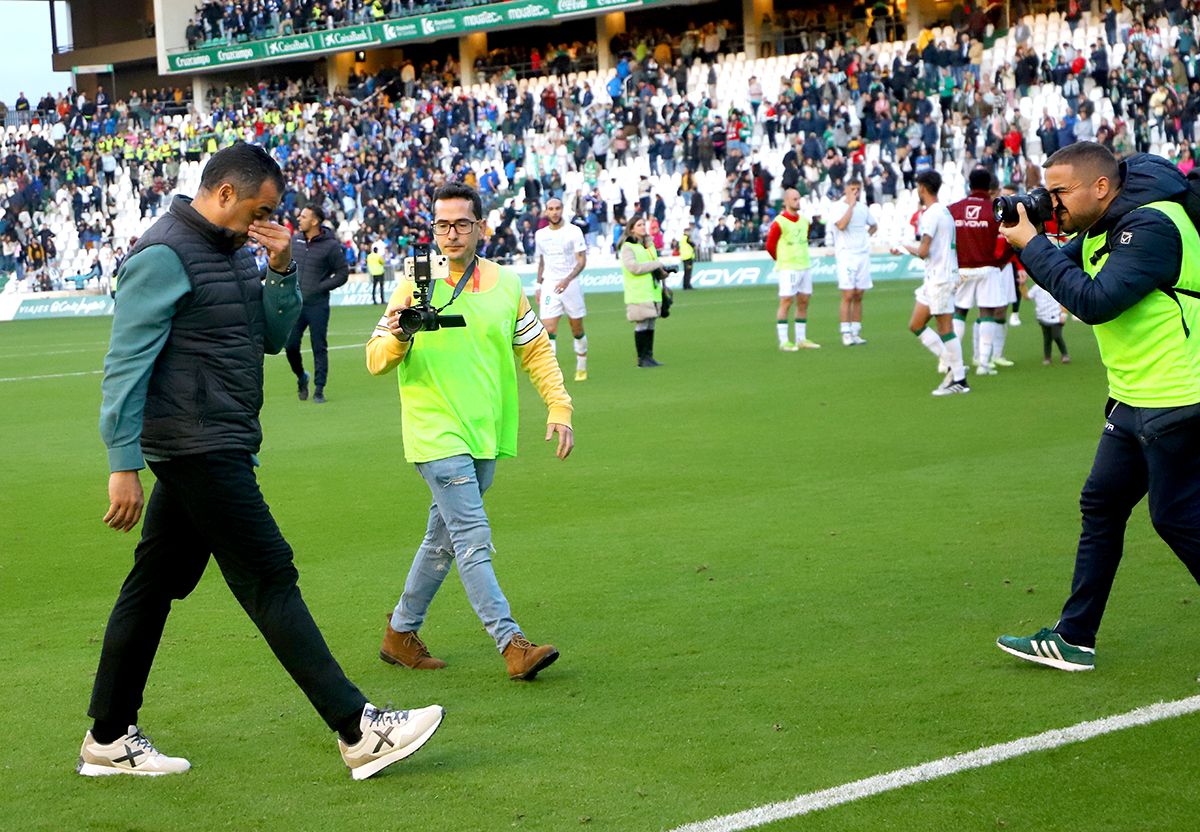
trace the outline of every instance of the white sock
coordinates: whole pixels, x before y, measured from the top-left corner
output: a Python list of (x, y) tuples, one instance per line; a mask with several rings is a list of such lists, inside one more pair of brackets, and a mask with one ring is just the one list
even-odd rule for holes
[(788, 343), (788, 322), (784, 320), (782, 321), (777, 321), (777, 334), (779, 343), (781, 346)]
[(997, 357), (1004, 357), (1004, 351), (1008, 327), (1006, 316), (996, 323), (993, 335), (993, 344), (992, 353), (993, 359)]
[(839, 329), (841, 334), (850, 334), (852, 331), (851, 327), (851, 323), (846, 321), (841, 321)]
[(990, 356), (986, 358), (981, 358), (982, 354), (981, 349), (981, 341), (982, 333), (987, 329), (987, 322), (977, 317), (973, 323), (973, 344), (972, 355), (975, 360), (984, 363), (990, 362)]
[(799, 343), (806, 340), (806, 320), (797, 319), (795, 322), (795, 339), (797, 343)]
[(995, 331), (998, 325), (992, 320), (987, 320), (980, 325), (977, 335), (977, 343), (975, 355), (979, 358), (981, 366), (991, 365), (993, 356)]
[(918, 335), (921, 344), (923, 345), (939, 359), (943, 358), (943, 343), (937, 333), (926, 326)]
[(952, 318), (953, 330), (955, 336), (961, 339), (964, 337), (966, 325), (965, 319), (961, 319), (956, 316)]
[(586, 371), (587, 367), (587, 337), (585, 333), (584, 335), (574, 339), (574, 349), (576, 356), (576, 366), (578, 371)]
[(956, 335), (943, 342), (943, 346), (951, 372), (951, 378), (955, 381), (962, 381), (965, 377), (965, 371), (963, 363), (962, 348), (962, 340)]
[(856, 336), (860, 335), (862, 326), (861, 322), (856, 321), (850, 323), (850, 330), (852, 335)]
[(555, 334), (549, 334), (549, 338), (553, 354), (557, 355), (557, 340)]

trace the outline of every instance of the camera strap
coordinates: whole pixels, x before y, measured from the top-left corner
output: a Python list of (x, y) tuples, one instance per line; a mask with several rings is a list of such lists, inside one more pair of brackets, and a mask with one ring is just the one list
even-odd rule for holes
[(477, 262), (479, 257), (475, 256), (472, 260), (455, 286), (451, 297), (449, 301), (441, 307), (436, 310), (439, 313), (449, 307), (459, 296), (465, 287), (468, 281), (475, 273), (478, 267)]

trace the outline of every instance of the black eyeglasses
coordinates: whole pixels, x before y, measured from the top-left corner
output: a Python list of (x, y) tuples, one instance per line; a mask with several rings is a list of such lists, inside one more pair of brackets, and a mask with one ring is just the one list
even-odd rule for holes
[(461, 219), (452, 222), (443, 220), (434, 222), (432, 226), (435, 235), (442, 236), (447, 235), (452, 227), (460, 235), (466, 235), (472, 231), (478, 220), (471, 220)]

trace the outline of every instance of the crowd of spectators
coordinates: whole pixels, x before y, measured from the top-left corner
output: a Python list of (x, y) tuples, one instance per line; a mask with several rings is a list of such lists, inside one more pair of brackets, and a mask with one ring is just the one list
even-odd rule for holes
[[(759, 246), (783, 186), (826, 200), (838, 198), (849, 178), (862, 179), (867, 202), (895, 200), (923, 169), (985, 165), (1003, 185), (1020, 189), (1040, 184), (1040, 158), (1073, 140), (1096, 139), (1122, 155), (1159, 146), (1185, 170), (1192, 169), (1200, 90), (1194, 35), (1198, 21), (1191, 0), (1171, 8), (1150, 4), (1107, 13), (1104, 37), (1084, 51), (1062, 43), (1038, 55), (1025, 21), (1015, 26), (1016, 54), (983, 70), (983, 41), (991, 32), (979, 16), (965, 15), (957, 42), (940, 40), (931, 29), (887, 62), (875, 44), (832, 40), (819, 31), (768, 96), (760, 78), (750, 78), (746, 89), (718, 96), (718, 66), (705, 46), (685, 57), (681, 40), (663, 31), (631, 35), (620, 52), (617, 68), (594, 89), (587, 77), (531, 83), (501, 69), (481, 85), (460, 88), (454, 61), (398, 64), (371, 75), (354, 74), (347, 89), (327, 90), (319, 80), (280, 79), (214, 90), (204, 115), (188, 107), (178, 92), (144, 91), (113, 102), (102, 89), (91, 98), (72, 92), (21, 109), (36, 112), (46, 128), (33, 135), (6, 133), (0, 154), (1, 266), (45, 287), (56, 255), (52, 229), (68, 222), (103, 273), (130, 242), (113, 235), (113, 216), (132, 196), (142, 216), (152, 218), (174, 186), (181, 166), (237, 139), (260, 142), (278, 159), (288, 180), (279, 215), (291, 224), (305, 205), (320, 203), (343, 237), (348, 260), (359, 264), (374, 244), (400, 252), (409, 242), (429, 240), (429, 196), (444, 180), (462, 180), (479, 188), (490, 212), (486, 254), (504, 260), (528, 259), (546, 198), (559, 196), (594, 248), (608, 249), (623, 220), (637, 209), (648, 215), (663, 247), (670, 248), (678, 232), (664, 239), (669, 211), (683, 204), (699, 249)], [(1011, 106), (1029, 94), (1061, 93), (1068, 107), (1056, 118), (1048, 111), (1028, 122)], [(1112, 102), (1112, 118), (1097, 113), (1093, 86)], [(635, 162), (650, 175), (617, 176)], [(719, 193), (700, 185), (722, 175)], [(1126, 45), (1120, 62), (1111, 57), (1117, 43)], [(170, 104), (185, 108), (187, 116), (170, 115)]]
[(243, 0), (236, 2), (207, 0), (196, 7), (185, 32), (188, 49), (194, 49), (215, 43), (230, 43), (296, 34), (429, 13), (444, 10), (477, 6), (494, 0), (352, 0)]

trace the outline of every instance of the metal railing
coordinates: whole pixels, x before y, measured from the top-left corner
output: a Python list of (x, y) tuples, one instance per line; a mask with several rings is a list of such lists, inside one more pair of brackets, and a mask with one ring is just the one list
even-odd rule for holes
[(476, 65), (475, 70), (477, 76), (493, 76), (500, 75), (512, 70), (518, 79), (546, 76), (563, 76), (573, 73), (585, 72), (598, 69), (598, 61), (596, 55), (586, 55), (561, 64), (553, 59), (541, 61), (537, 70), (531, 62)]

